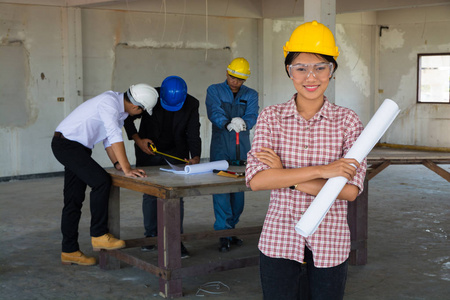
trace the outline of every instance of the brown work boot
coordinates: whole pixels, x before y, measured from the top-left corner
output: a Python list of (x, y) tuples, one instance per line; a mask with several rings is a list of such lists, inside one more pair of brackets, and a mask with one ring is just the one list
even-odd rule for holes
[(79, 251), (71, 252), (72, 253), (62, 252), (61, 255), (61, 260), (62, 264), (67, 265), (75, 264), (88, 266), (89, 265), (95, 265), (97, 260), (93, 257), (89, 257), (85, 255), (85, 254), (78, 250)]
[(99, 251), (102, 249), (109, 250), (113, 250), (120, 249), (125, 247), (125, 241), (115, 238), (110, 232), (99, 237), (92, 237), (91, 240), (94, 252), (95, 251)]

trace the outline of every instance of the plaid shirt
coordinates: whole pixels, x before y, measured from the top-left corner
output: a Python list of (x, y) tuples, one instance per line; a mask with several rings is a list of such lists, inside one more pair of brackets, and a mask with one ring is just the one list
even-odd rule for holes
[[(247, 186), (255, 174), (269, 168), (266, 164), (260, 162), (252, 153), (261, 151), (261, 146), (273, 149), (281, 159), (284, 168), (297, 168), (320, 165), (325, 165), (344, 157), (363, 130), (363, 126), (355, 112), (349, 109), (332, 104), (325, 98), (322, 108), (310, 120), (306, 120), (298, 114), (294, 95), (292, 99), (285, 103), (267, 107), (259, 114), (251, 150), (248, 154), (246, 172)], [(336, 200), (314, 234), (306, 238), (297, 233), (294, 227), (315, 197), (297, 190), (292, 190), (287, 187), (272, 190), (268, 210), (258, 246), (261, 252), (270, 257), (277, 258), (283, 258), (303, 262), (305, 244), (313, 253), (315, 267), (332, 267), (343, 263), (348, 257), (351, 245), (349, 228), (347, 221), (347, 200)], [(356, 185), (362, 193), (366, 167), (366, 160), (364, 160), (350, 184)]]

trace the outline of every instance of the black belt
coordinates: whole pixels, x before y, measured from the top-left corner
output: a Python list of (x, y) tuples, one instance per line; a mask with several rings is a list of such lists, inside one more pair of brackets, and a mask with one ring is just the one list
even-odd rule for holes
[(61, 132), (55, 132), (54, 135), (54, 137), (64, 139), (66, 139)]

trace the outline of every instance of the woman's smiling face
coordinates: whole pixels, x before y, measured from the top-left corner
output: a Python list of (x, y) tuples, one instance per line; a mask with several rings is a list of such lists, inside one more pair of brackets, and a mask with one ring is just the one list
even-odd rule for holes
[[(311, 72), (301, 78), (294, 78), (291, 76), (294, 86), (298, 92), (297, 96), (298, 100), (314, 100), (323, 101), (323, 97), (329, 83), (330, 76), (329, 73), (324, 75), (318, 76), (312, 72)], [(313, 65), (323, 63), (330, 63), (319, 55), (314, 54), (310, 53), (300, 53), (292, 62), (292, 66), (299, 64), (309, 65)], [(288, 70), (289, 73), (289, 66), (285, 66)]]

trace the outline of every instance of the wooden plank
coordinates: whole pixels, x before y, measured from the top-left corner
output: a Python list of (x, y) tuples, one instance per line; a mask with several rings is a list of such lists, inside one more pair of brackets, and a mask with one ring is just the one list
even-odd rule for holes
[(126, 244), (126, 247), (124, 248), (129, 248), (140, 247), (148, 245), (157, 245), (157, 237), (144, 237), (146, 238), (141, 238), (131, 239), (125, 240)]
[(110, 256), (120, 260), (130, 265), (135, 266), (138, 268), (155, 275), (161, 278), (166, 278), (166, 279), (170, 276), (167, 272), (167, 271), (160, 268), (159, 267), (147, 262), (133, 256), (127, 253), (126, 253), (122, 250), (111, 250), (109, 251), (104, 251)]
[(347, 218), (349, 225), (351, 236), (351, 244), (352, 242), (351, 250), (349, 258), (349, 264), (354, 265), (363, 265), (367, 264), (367, 250), (368, 228), (368, 196), (369, 188), (368, 179), (366, 178), (364, 182), (364, 188), (363, 192), (359, 195), (355, 201), (348, 203), (348, 213)]
[(119, 176), (115, 174), (111, 174), (112, 180), (112, 184), (115, 186), (120, 187), (139, 192), (144, 193), (158, 197), (163, 198), (167, 198), (168, 188), (157, 185), (152, 184), (145, 181), (136, 180), (136, 178), (124, 177), (123, 175)]
[(221, 261), (211, 262), (204, 264), (191, 266), (175, 270), (173, 270), (171, 274), (171, 278), (183, 278), (201, 275), (204, 274), (209, 274), (214, 272), (225, 271), (238, 268), (241, 268), (258, 265), (259, 263), (259, 256), (252, 256), (254, 257), (249, 257), (225, 261)]
[(450, 148), (446, 147), (433, 147), (427, 146), (407, 145), (396, 144), (386, 143), (377, 143), (375, 147), (378, 148), (391, 149), (412, 150), (418, 151), (435, 152), (445, 152), (450, 153)]
[[(201, 232), (189, 233), (185, 233), (181, 235), (181, 241), (186, 241), (206, 239), (213, 238), (233, 236), (237, 235), (242, 236), (260, 234), (263, 226), (254, 226), (252, 227), (248, 227), (217, 231), (213, 230)], [(158, 245), (157, 237), (146, 237), (142, 238), (131, 239), (125, 240), (126, 244), (126, 248), (140, 247), (147, 245)]]
[(369, 180), (370, 180), (386, 168), (391, 164), (391, 161), (387, 160), (377, 165), (372, 167), (370, 171), (369, 170), (366, 176), (366, 179)]
[(262, 226), (252, 226), (254, 227), (249, 227), (232, 229), (216, 231), (209, 231), (194, 233), (188, 233), (184, 234), (181, 236), (183, 241), (196, 240), (203, 239), (220, 237), (237, 236), (237, 235), (242, 236), (256, 234), (260, 234), (262, 229)]
[(436, 165), (435, 163), (429, 160), (423, 160), (422, 163), (425, 166), (436, 173), (449, 182), (450, 182), (450, 173)]
[[(178, 198), (164, 199), (158, 198), (157, 201), (158, 216), (157, 214), (158, 224), (158, 264), (161, 269), (168, 272), (181, 268), (181, 250), (180, 227), (180, 199)], [(182, 283), (181, 279), (161, 278), (159, 279), (160, 295), (166, 298), (182, 297)]]
[(402, 163), (407, 164), (420, 164), (422, 160), (426, 159), (438, 163), (450, 163), (450, 152), (437, 152), (427, 151), (407, 150), (396, 149), (380, 148), (374, 148), (369, 154), (367, 158), (369, 163), (373, 164), (382, 162), (386, 160), (391, 160), (393, 164), (398, 164)]
[[(170, 172), (161, 171), (158, 167), (143, 167), (149, 177), (135, 178), (124, 176), (123, 172), (111, 168), (107, 169), (112, 178), (113, 185), (148, 194), (164, 199), (176, 198), (224, 193), (248, 191), (251, 190), (245, 184), (245, 178), (231, 178), (220, 176), (211, 172), (209, 173), (190, 175), (184, 175), (174, 174)], [(245, 166), (234, 166), (228, 169), (241, 172), (245, 172)]]

